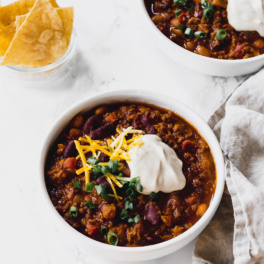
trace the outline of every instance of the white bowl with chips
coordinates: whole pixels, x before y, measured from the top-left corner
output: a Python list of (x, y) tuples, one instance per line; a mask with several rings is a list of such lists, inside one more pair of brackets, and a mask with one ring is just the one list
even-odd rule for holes
[[(40, 193), (43, 203), (43, 212), (48, 216), (49, 224), (58, 230), (57, 234), (61, 237), (66, 237), (70, 247), (75, 246), (94, 256), (99, 256), (124, 262), (129, 261), (133, 262), (153, 259), (161, 257), (171, 253), (181, 248), (196, 238), (209, 223), (217, 209), (222, 197), (225, 179), (224, 174), (224, 164), (222, 152), (218, 142), (213, 132), (203, 119), (188, 107), (171, 96), (167, 96), (159, 93), (136, 90), (125, 91), (123, 90), (112, 91), (104, 92), (88, 97), (75, 105), (61, 115), (51, 128), (44, 141), (41, 153), (39, 168), (40, 178), (39, 177), (40, 189)], [(63, 129), (64, 129), (74, 116), (80, 113), (85, 113), (94, 108), (101, 105), (118, 102), (143, 102), (151, 104), (171, 110), (182, 117), (194, 126), (204, 138), (209, 145), (215, 161), (217, 176), (217, 181), (215, 193), (209, 207), (203, 216), (189, 229), (182, 234), (170, 240), (154, 245), (139, 247), (124, 247), (108, 245), (89, 238), (76, 230), (65, 221), (56, 210), (51, 201), (46, 187), (45, 178), (45, 168), (47, 156), (50, 149)]]
[[(18, 81), (27, 82), (41, 82), (46, 83), (52, 81), (57, 81), (64, 77), (66, 73), (70, 71), (75, 62), (77, 42), (77, 37), (75, 32), (73, 28), (73, 30), (69, 46), (66, 52), (60, 59), (53, 63), (49, 65), (43, 67), (35, 68), (27, 68), (16, 66), (0, 66), (0, 70), (4, 71), (8, 76), (9, 78), (13, 78)], [(0, 57), (0, 62), (2, 61), (2, 57)]]

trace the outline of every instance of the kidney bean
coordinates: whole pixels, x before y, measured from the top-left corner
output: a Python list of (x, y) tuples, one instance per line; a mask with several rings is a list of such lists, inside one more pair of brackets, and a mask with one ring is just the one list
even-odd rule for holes
[(146, 128), (147, 134), (156, 134), (156, 129), (153, 125), (150, 125)]
[(97, 140), (105, 138), (111, 135), (115, 132), (116, 125), (114, 124), (110, 124), (108, 123), (98, 128), (90, 133), (90, 137), (94, 140)]
[(106, 188), (111, 188), (111, 187), (109, 183), (104, 176), (102, 176), (96, 179), (96, 182), (99, 186), (101, 184)]
[(99, 161), (102, 162), (108, 162), (109, 160), (109, 156), (108, 156), (104, 153), (102, 151), (99, 157)]
[(146, 220), (150, 222), (153, 225), (157, 225), (159, 223), (160, 217), (157, 206), (156, 207), (155, 203), (151, 202), (147, 204), (145, 208), (145, 216)]
[(150, 124), (148, 116), (145, 115), (141, 117), (141, 123), (146, 127), (148, 127)]
[(73, 140), (69, 142), (65, 149), (63, 154), (64, 158), (73, 157), (75, 157), (77, 155), (77, 151), (75, 145), (74, 140)]
[(203, 11), (199, 11), (197, 15), (198, 18), (202, 18), (203, 16)]
[(89, 117), (85, 123), (83, 128), (83, 132), (87, 134), (89, 134), (91, 131), (93, 129), (99, 126), (99, 125), (101, 121), (101, 116), (99, 115), (96, 115)]

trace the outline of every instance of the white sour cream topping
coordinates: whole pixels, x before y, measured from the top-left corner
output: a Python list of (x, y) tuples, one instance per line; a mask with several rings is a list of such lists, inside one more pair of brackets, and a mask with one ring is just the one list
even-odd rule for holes
[(164, 143), (162, 142), (161, 138), (156, 135), (143, 135), (142, 138), (143, 145), (134, 148), (129, 151), (129, 155), (131, 159), (128, 163), (130, 170), (131, 179), (132, 178), (140, 176), (140, 183), (143, 187), (142, 193), (147, 195), (153, 192), (160, 192), (168, 193), (174, 191), (183, 189), (185, 187), (186, 181), (185, 177), (182, 172), (182, 162), (177, 156), (174, 150)]
[(233, 26), (237, 31), (256, 31), (262, 36), (264, 36), (264, 0), (228, 0), (227, 13), (228, 11), (228, 18), (229, 24)]

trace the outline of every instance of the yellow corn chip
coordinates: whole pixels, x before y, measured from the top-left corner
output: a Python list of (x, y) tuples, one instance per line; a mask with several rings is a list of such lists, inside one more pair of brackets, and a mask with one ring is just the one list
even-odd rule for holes
[(16, 31), (18, 31), (20, 27), (23, 23), (25, 20), (27, 16), (28, 15), (20, 15), (22, 16), (17, 16), (16, 19), (15, 23), (16, 29)]
[(69, 45), (71, 38), (73, 26), (73, 22), (74, 12), (73, 7), (68, 7), (64, 8), (60, 8), (56, 9), (58, 14), (60, 17), (64, 26), (64, 33), (66, 37), (67, 41), (67, 46)]
[(10, 44), (12, 40), (15, 35), (16, 31), (16, 26), (14, 22), (7, 26), (2, 29), (0, 29), (0, 57), (3, 57)]
[[(15, 21), (17, 15), (18, 16), (23, 15), (29, 13), (31, 9), (34, 5), (36, 1), (37, 0), (20, 0), (18, 1), (13, 3), (6, 6), (0, 7), (0, 28), (4, 26), (8, 26), (9, 25), (13, 22)], [(55, 7), (59, 7), (55, 0), (50, 0), (51, 4)]]
[(36, 68), (48, 65), (56, 61), (64, 55), (67, 50), (67, 40), (64, 34), (64, 29), (63, 24), (56, 10), (48, 0), (37, 0), (24, 22), (16, 34), (0, 65), (16, 65), (28, 68)]

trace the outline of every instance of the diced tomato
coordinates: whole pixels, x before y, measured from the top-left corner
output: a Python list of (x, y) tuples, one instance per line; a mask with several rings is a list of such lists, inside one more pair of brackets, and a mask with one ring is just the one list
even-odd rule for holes
[(179, 15), (178, 19), (179, 23), (184, 24), (184, 23), (186, 20), (185, 14), (187, 13), (183, 12)]

